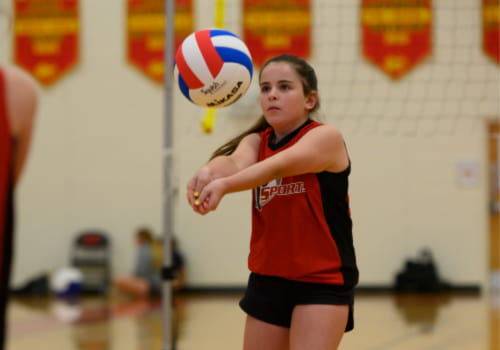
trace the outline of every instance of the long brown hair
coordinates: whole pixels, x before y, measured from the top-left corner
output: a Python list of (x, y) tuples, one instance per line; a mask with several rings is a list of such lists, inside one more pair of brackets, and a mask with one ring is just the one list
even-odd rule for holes
[[(300, 78), (305, 96), (309, 95), (312, 92), (318, 90), (316, 73), (312, 67), (304, 60), (296, 56), (288, 54), (284, 54), (272, 58), (265, 62), (260, 71), (259, 76), (259, 81), (262, 72), (270, 63), (277, 62), (286, 62), (294, 69)], [(213, 152), (210, 158), (211, 159), (219, 156), (232, 154), (243, 138), (250, 134), (259, 132), (264, 130), (270, 126), (262, 115), (251, 127), (222, 145)], [(317, 102), (310, 113), (312, 113), (319, 109), (319, 96)]]

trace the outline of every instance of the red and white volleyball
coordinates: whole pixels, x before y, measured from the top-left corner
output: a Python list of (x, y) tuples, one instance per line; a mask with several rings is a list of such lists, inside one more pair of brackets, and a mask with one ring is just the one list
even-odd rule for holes
[(176, 52), (174, 74), (183, 95), (192, 102), (202, 107), (221, 108), (232, 104), (245, 94), (251, 83), (253, 71), (253, 63), (249, 50), (243, 41), (236, 35), (226, 30), (218, 29), (204, 29), (193, 33), (186, 37)]

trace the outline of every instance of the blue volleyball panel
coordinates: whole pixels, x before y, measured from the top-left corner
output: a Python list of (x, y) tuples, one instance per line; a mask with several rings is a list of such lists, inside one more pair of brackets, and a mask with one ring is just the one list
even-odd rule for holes
[(192, 102), (193, 102), (190, 97), (189, 92), (189, 88), (180, 74), (178, 76), (178, 82), (180, 89), (184, 96)]
[(239, 38), (238, 36), (231, 32), (225, 30), (217, 29), (211, 29), (210, 32), (210, 36), (212, 37), (224, 35), (228, 35)]
[(251, 78), (252, 77), (253, 71), (253, 64), (251, 59), (248, 55), (243, 52), (239, 50), (234, 49), (225, 47), (214, 47), (224, 62), (238, 63), (246, 67), (249, 72)]

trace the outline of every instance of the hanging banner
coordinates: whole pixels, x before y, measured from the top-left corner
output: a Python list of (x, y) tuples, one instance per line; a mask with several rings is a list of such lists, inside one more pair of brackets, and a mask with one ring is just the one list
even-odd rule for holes
[(260, 66), (269, 58), (273, 56), (285, 53), (293, 54), (305, 59), (309, 58), (311, 50), (311, 12), (309, 0), (244, 0), (243, 5), (243, 38), (251, 53), (255, 65)]
[(44, 85), (51, 85), (77, 64), (79, 57), (79, 33), (78, 0), (14, 0), (14, 46), (13, 50), (15, 63), (32, 74), (34, 78)]
[(483, 49), (486, 54), (498, 64), (500, 64), (500, 0), (482, 0), (483, 24)]
[(396, 79), (401, 77), (430, 55), (431, 51), (431, 43), (432, 37), (431, 29), (432, 15), (431, 0), (362, 0), (361, 17), (363, 55), (392, 78)]
[[(165, 28), (166, 24), (165, 9), (165, 0), (127, 0), (127, 58), (129, 62), (140, 71), (150, 78), (159, 83), (163, 83), (164, 77), (164, 70)], [(175, 0), (175, 40), (174, 44), (176, 49), (185, 37), (193, 32), (193, 19), (192, 0)]]

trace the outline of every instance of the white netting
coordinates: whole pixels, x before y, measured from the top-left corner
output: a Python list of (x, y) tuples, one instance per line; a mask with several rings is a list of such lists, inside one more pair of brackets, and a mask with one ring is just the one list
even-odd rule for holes
[[(335, 123), (348, 132), (376, 134), (409, 135), (420, 133), (431, 135), (454, 134), (457, 128), (467, 130), (478, 126), (477, 119), (497, 118), (500, 112), (499, 75), (499, 66), (482, 51), (482, 13), (481, 1), (463, 0), (432, 0), (431, 53), (426, 59), (398, 80), (394, 80), (363, 57), (360, 19), (361, 1), (331, 0), (312, 0), (312, 55), (309, 59), (318, 72), (323, 116), (329, 122)], [(226, 7), (228, 15), (226, 23), (236, 31), (240, 30), (239, 23), (241, 19), (234, 16), (236, 3), (228, 0)]]
[(432, 53), (426, 60), (398, 80), (393, 80), (370, 63), (362, 56), (359, 17), (360, 6), (358, 1), (318, 1), (315, 20), (326, 25), (315, 25), (315, 54), (314, 59), (325, 74), (321, 76), (324, 109), (332, 119), (361, 131), (373, 133), (384, 133), (411, 134), (419, 132), (430, 133), (453, 133), (460, 122), (473, 126), (478, 118), (499, 116), (499, 68), (483, 53), (481, 47), (481, 33), (482, 27), (479, 1), (448, 1), (438, 0), (433, 3)]

